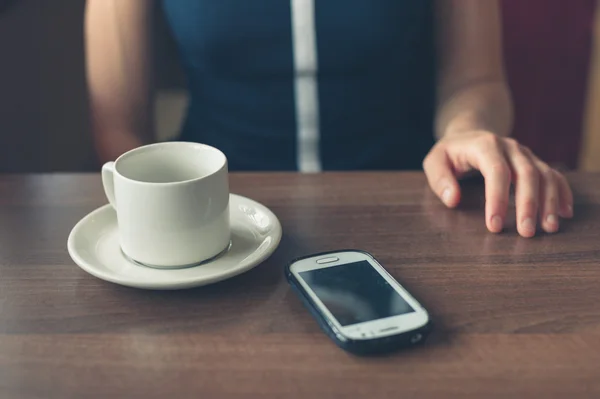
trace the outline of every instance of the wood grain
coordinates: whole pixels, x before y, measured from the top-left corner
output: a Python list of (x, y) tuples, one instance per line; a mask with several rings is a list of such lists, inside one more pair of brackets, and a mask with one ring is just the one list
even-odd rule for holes
[[(409, 398), (600, 397), (600, 206), (600, 175), (575, 174), (568, 176), (576, 193), (575, 220), (563, 224), (561, 233), (523, 240), (514, 230), (514, 216), (504, 234), (487, 234), (483, 218), (483, 189), (478, 181), (464, 185), (465, 199), (459, 210), (446, 210), (430, 192), (420, 173), (334, 173), (307, 175), (275, 174), (234, 174), (231, 178), (232, 191), (260, 201), (279, 215), (285, 233), (280, 247), (268, 261), (244, 275), (208, 287), (174, 292), (143, 291), (117, 286), (89, 276), (73, 263), (66, 250), (66, 240), (72, 226), (87, 213), (106, 202), (98, 175), (0, 176), (0, 398), (201, 398), (318, 398), (322, 397)], [(282, 273), (284, 263), (296, 256), (310, 252), (353, 247), (371, 252), (430, 309), (436, 329), (425, 347), (381, 358), (356, 358), (339, 350), (324, 336), (285, 283)]]

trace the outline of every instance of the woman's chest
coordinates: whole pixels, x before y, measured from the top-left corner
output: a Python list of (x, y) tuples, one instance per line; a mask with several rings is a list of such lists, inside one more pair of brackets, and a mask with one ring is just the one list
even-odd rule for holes
[(313, 37), (320, 72), (343, 70), (366, 67), (380, 58), (410, 57), (411, 47), (418, 44), (422, 36), (431, 33), (431, 0), (217, 0), (163, 0), (164, 9), (172, 31), (188, 66), (222, 72), (279, 74), (293, 72), (294, 45), (306, 37)]

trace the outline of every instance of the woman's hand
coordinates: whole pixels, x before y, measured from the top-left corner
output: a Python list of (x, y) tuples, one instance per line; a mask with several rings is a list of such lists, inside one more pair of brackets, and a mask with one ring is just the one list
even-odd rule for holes
[(497, 233), (503, 229), (508, 207), (510, 186), (514, 183), (515, 189), (516, 219), (518, 232), (525, 237), (534, 237), (538, 222), (545, 232), (552, 233), (559, 231), (559, 218), (571, 218), (573, 214), (573, 199), (572, 192), (565, 177), (535, 156), (530, 150), (511, 138), (504, 138), (487, 131), (474, 131), (443, 137), (431, 150), (423, 162), (423, 166), (431, 188), (446, 206), (453, 208), (459, 204), (461, 195), (458, 180), (468, 172), (479, 169), (485, 180), (486, 216), (486, 224), (489, 231)]
[(559, 228), (559, 219), (573, 216), (573, 200), (571, 190), (564, 176), (544, 163), (528, 150), (512, 139), (506, 138), (513, 129), (513, 107), (509, 88), (506, 81), (505, 63), (503, 58), (501, 9), (499, 0), (447, 0), (436, 2), (436, 23), (438, 59), (437, 111), (434, 132), (439, 140), (424, 161), (424, 168), (431, 187), (447, 206), (454, 207), (460, 202), (460, 192), (457, 179), (471, 170), (479, 170), (485, 179), (486, 211), (486, 225), (491, 232), (500, 232), (504, 227), (508, 208), (510, 187), (514, 183), (515, 193), (517, 229), (523, 237), (533, 237), (539, 224), (545, 232), (556, 232)]

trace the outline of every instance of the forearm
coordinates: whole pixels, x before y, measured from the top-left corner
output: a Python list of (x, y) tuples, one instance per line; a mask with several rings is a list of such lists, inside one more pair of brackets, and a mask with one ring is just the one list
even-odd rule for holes
[(98, 154), (102, 161), (113, 160), (124, 152), (153, 140), (153, 81), (151, 31), (152, 11), (151, 2), (135, 0), (88, 0), (86, 4), (85, 31), (86, 61), (86, 70), (92, 131)]
[(435, 125), (436, 138), (440, 139), (449, 135), (459, 134), (470, 131), (488, 131), (503, 137), (511, 135), (513, 124), (513, 107), (509, 89), (503, 80), (490, 80), (469, 85), (457, 90), (439, 101)]

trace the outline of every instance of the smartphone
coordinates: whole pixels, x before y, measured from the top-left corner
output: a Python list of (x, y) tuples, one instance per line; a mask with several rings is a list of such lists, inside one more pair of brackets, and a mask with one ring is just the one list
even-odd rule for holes
[(296, 259), (285, 267), (286, 279), (323, 330), (340, 348), (357, 355), (380, 354), (411, 346), (422, 344), (430, 333), (432, 325), (427, 310), (394, 278), (383, 267), (370, 253), (357, 250), (344, 250), (315, 254)]

